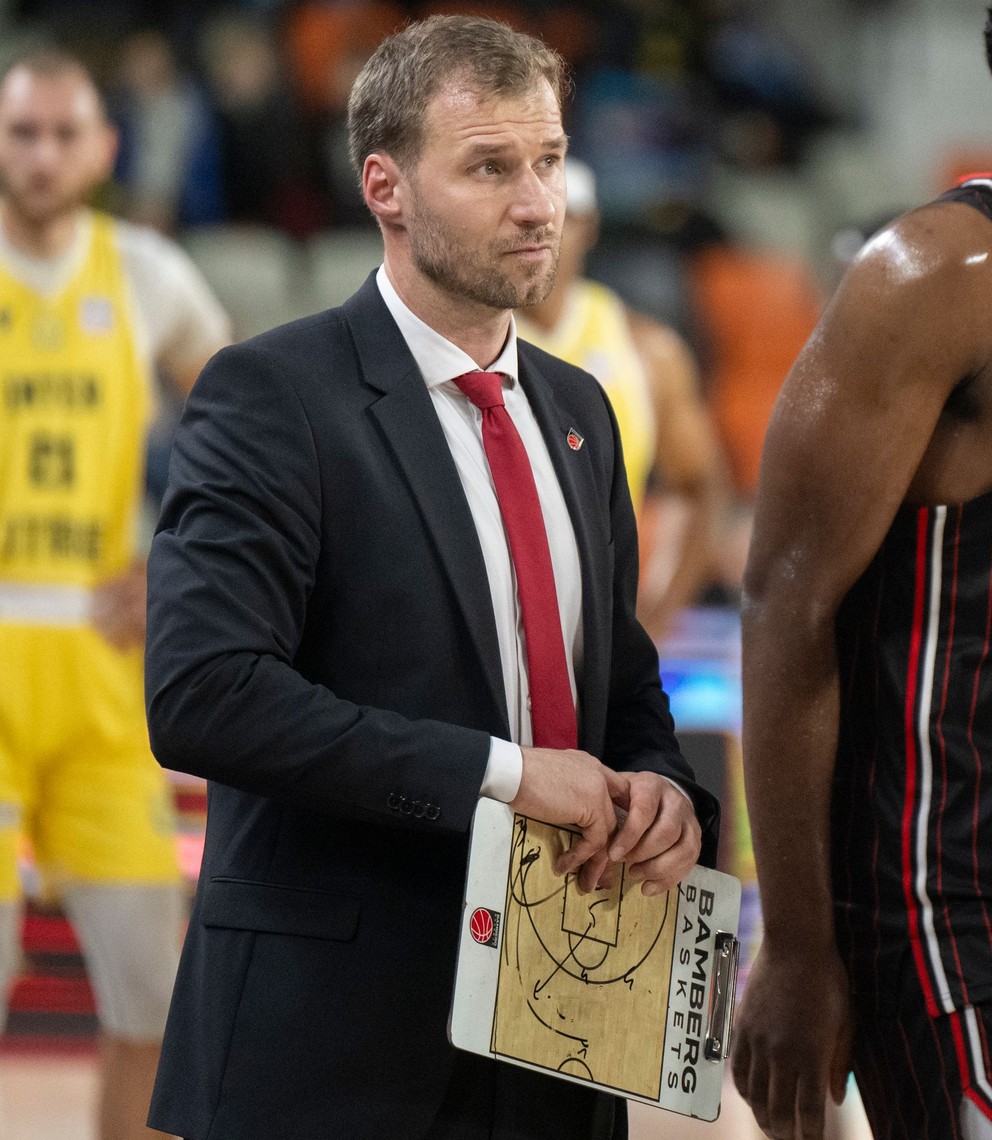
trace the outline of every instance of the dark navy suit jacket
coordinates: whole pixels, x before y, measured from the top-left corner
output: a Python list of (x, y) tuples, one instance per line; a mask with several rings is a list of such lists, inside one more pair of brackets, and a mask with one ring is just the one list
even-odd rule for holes
[[(178, 978), (150, 1120), (154, 1126), (198, 1140), (412, 1137), (423, 1133), (444, 1093), (454, 1053), (446, 1038), (468, 831), (494, 735), (508, 737), (506, 704), (486, 569), (470, 511), (427, 388), (372, 279), (345, 305), (222, 351), (208, 364), (189, 399), (175, 445), (168, 492), (149, 560), (148, 713), (152, 746), (161, 764), (209, 779), (209, 806), (204, 860)], [(660, 771), (685, 781), (706, 833), (704, 857), (714, 856), (717, 808), (679, 753), (652, 643), (635, 620), (636, 535), (615, 421), (600, 387), (589, 375), (521, 343), (520, 376), (550, 450), (577, 536), (583, 584), (583, 657), (579, 674), (580, 746), (618, 769)], [(565, 443), (570, 428), (586, 440), (577, 452)]]

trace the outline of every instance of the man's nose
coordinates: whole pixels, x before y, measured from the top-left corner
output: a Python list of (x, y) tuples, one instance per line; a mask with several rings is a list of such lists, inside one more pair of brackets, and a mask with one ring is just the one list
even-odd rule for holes
[(40, 135), (33, 143), (30, 150), (29, 161), (32, 167), (37, 171), (49, 172), (57, 167), (60, 160), (61, 150), (58, 140), (52, 135)]
[(548, 226), (553, 222), (559, 209), (563, 207), (563, 196), (559, 194), (554, 178), (542, 178), (534, 169), (527, 169), (522, 173), (511, 210), (511, 216), (518, 225), (530, 227)]

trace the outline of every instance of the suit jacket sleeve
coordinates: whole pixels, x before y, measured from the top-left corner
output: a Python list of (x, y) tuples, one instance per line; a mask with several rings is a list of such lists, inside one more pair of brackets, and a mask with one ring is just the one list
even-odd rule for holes
[(445, 806), (434, 827), (462, 831), (469, 825), (487, 762), (491, 738), (485, 732), (353, 703), (305, 677), (294, 664), (304, 631), (322, 541), (322, 490), (313, 426), (296, 389), (274, 355), (250, 343), (221, 351), (206, 367), (190, 396), (175, 443), (168, 491), (148, 562), (147, 710), (152, 749), (162, 765), (313, 810), (408, 823), (386, 804), (393, 788), (415, 787), (418, 798)]

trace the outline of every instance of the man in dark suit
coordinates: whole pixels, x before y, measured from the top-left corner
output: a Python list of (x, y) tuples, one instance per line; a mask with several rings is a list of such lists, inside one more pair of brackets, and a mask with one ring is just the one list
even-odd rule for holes
[[(679, 753), (653, 647), (634, 617), (637, 541), (615, 422), (599, 386), (590, 376), (516, 340), (511, 311), (551, 288), (564, 209), (561, 61), (541, 43), (490, 21), (451, 16), (413, 25), (382, 44), (357, 81), (350, 103), (351, 145), (366, 201), (384, 233), (385, 264), (347, 304), (218, 354), (197, 381), (178, 434), (170, 486), (149, 564), (148, 710), (153, 749), (163, 764), (209, 778), (209, 812), (203, 866), (170, 1018), (150, 1123), (193, 1140), (620, 1137), (627, 1133), (622, 1103), (580, 1086), (453, 1050), (446, 1036), (470, 819), (481, 794), (580, 833), (557, 867), (589, 886), (609, 880), (622, 859), (647, 894), (668, 890), (702, 856), (712, 858), (717, 810)], [(519, 534), (523, 483), (538, 513)], [(510, 480), (499, 438), (515, 452)]]

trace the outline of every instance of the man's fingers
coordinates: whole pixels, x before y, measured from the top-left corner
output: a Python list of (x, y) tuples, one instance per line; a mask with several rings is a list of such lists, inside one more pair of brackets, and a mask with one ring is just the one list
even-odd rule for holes
[(554, 862), (554, 870), (557, 875), (564, 876), (570, 873), (593, 857), (603, 846), (603, 842), (598, 841), (596, 837), (591, 832), (583, 834), (572, 841), (571, 847)]
[(559, 857), (555, 864), (555, 872), (560, 875), (568, 874), (587, 862), (600, 852), (604, 853), (610, 836), (616, 827), (616, 819), (612, 803), (605, 798), (599, 810), (588, 825), (582, 828), (582, 834), (578, 839), (574, 839), (569, 849)]
[(835, 1104), (841, 1104), (845, 1097), (851, 1068), (851, 1031), (849, 1026), (845, 1026), (831, 1060), (829, 1079), (830, 1094)]
[[(628, 860), (632, 851), (655, 822), (661, 809), (663, 784), (652, 774), (646, 779), (642, 773), (632, 773), (627, 778), (627, 789), (626, 802), (622, 805), (626, 813), (622, 826), (612, 841), (610, 848), (610, 857), (615, 863)], [(651, 855), (659, 852), (652, 850)]]
[(599, 877), (597, 888), (603, 890), (612, 890), (617, 884), (618, 878), (620, 871), (620, 865), (611, 862), (607, 857), (605, 867)]
[(663, 813), (653, 820), (636, 842), (627, 852), (625, 860), (632, 869), (668, 852), (682, 842), (688, 842), (690, 835), (686, 820), (680, 815), (672, 813)]
[(616, 806), (627, 810), (629, 806), (631, 783), (629, 774), (615, 771), (604, 764), (603, 768), (607, 786), (607, 790), (610, 798)]
[(606, 850), (601, 849), (581, 866), (578, 871), (577, 878), (580, 889), (586, 893), (596, 890), (600, 880), (608, 864), (609, 860)]
[(746, 1036), (740, 1035), (733, 1045), (731, 1060), (731, 1069), (734, 1083), (739, 1094), (746, 1100), (749, 1094), (749, 1087), (751, 1056), (750, 1042)]
[(769, 1133), (771, 1127), (768, 1104), (769, 1100), (769, 1072), (766, 1060), (760, 1055), (752, 1055), (749, 1067), (747, 1089), (742, 1094), (751, 1108), (756, 1121), (763, 1132)]
[(696, 863), (699, 850), (699, 836), (695, 830), (683, 823), (675, 842), (653, 858), (628, 864), (628, 874), (633, 881), (643, 881), (642, 893), (649, 896), (663, 893), (673, 887), (685, 877)]
[(825, 1126), (825, 1106), (826, 1094), (821, 1081), (801, 1077), (798, 1084), (796, 1100), (796, 1112), (799, 1128), (797, 1135), (803, 1140), (822, 1140)]
[(624, 861), (639, 844), (642, 838), (655, 821), (658, 806), (656, 802), (652, 804), (646, 798), (632, 794), (629, 808), (622, 826), (610, 844), (610, 858), (615, 862)]
[(790, 1068), (784, 1069), (780, 1066), (772, 1065), (769, 1071), (767, 1113), (769, 1135), (776, 1140), (799, 1140), (796, 1125), (797, 1089), (795, 1072)]

